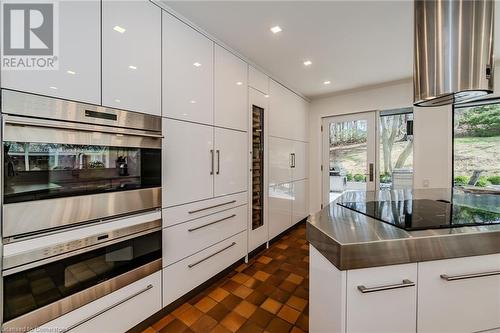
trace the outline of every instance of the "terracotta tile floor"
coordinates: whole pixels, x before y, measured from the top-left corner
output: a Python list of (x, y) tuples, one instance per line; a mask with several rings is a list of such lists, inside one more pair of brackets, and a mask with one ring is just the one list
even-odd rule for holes
[(244, 333), (258, 333), (262, 332), (277, 333), (287, 332), (298, 333), (308, 331), (309, 263), (309, 253), (306, 235), (305, 223), (301, 223), (285, 234), (269, 248), (254, 256), (248, 264), (243, 264), (190, 300), (177, 308), (147, 329), (142, 333), (186, 333), (190, 332), (205, 333), (227, 333), (231, 332)]

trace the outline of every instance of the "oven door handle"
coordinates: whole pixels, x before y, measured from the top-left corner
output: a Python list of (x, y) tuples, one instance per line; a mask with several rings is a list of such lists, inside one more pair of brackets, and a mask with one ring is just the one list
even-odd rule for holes
[(149, 284), (144, 288), (138, 291), (133, 294), (128, 296), (121, 300), (103, 309), (72, 325), (60, 331), (60, 333), (63, 333), (68, 332), (76, 328), (108, 311), (128, 301), (153, 288), (153, 285)]
[[(67, 125), (57, 121), (35, 120), (30, 120), (20, 119), (16, 117), (8, 116), (4, 116), (4, 122), (3, 126), (9, 124), (13, 125), (26, 126), (40, 127), (60, 129), (71, 130), (75, 131), (98, 132), (120, 135), (136, 136), (143, 137), (160, 138), (161, 139), (165, 137), (161, 134), (147, 133), (143, 131), (125, 128), (114, 128), (108, 129), (102, 126), (97, 125), (88, 125), (82, 124), (72, 123), (72, 125)], [(96, 126), (100, 127), (96, 130)]]

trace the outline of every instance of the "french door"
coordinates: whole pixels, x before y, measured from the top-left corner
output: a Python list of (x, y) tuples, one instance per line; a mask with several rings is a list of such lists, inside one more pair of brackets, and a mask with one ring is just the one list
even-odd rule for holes
[(368, 112), (322, 118), (322, 201), (325, 206), (346, 191), (353, 191), (357, 190), (368, 191), (375, 190), (377, 181), (376, 172), (376, 111)]

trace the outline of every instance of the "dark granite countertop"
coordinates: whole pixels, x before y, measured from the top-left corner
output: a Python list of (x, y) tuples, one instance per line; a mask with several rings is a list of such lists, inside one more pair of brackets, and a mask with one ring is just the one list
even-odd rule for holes
[(500, 225), (472, 226), (454, 228), (407, 231), (337, 205), (337, 202), (353, 202), (411, 199), (447, 200), (454, 203), (500, 213), (500, 195), (484, 194), (468, 194), (458, 190), (444, 189), (424, 189), (420, 190), (377, 191), (365, 192), (357, 191), (347, 192), (317, 213), (309, 216), (307, 226), (307, 236), (310, 243), (340, 270), (363, 268), (452, 258), (500, 253)]

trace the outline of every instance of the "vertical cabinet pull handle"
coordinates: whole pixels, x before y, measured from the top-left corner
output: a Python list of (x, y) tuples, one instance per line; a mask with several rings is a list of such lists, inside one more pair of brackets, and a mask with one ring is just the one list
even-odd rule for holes
[(369, 165), (369, 181), (372, 182), (374, 181), (374, 165), (375, 164), (371, 163)]
[(210, 175), (213, 175), (214, 173), (214, 150), (212, 150), (214, 149), (210, 150), (210, 154), (211, 158), (210, 165), (211, 169), (210, 170)]
[(297, 167), (296, 166), (296, 155), (297, 154), (293, 153), (293, 168)]
[(216, 150), (217, 158), (217, 169), (216, 173), (217, 175), (220, 174), (220, 150)]

